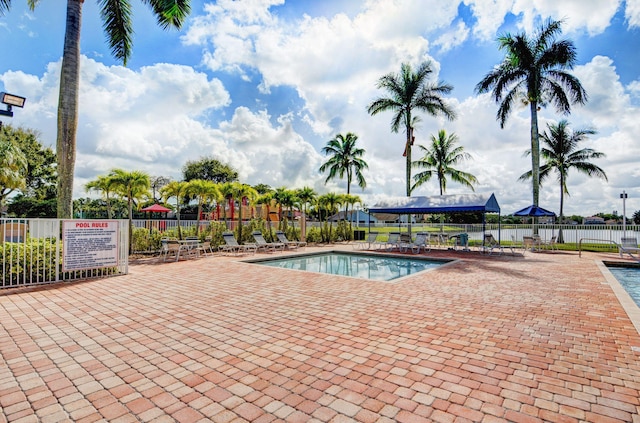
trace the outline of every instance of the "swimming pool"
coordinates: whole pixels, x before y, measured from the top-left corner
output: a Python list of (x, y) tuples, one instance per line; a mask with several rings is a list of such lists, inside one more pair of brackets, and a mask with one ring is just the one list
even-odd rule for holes
[(636, 266), (623, 266), (607, 264), (607, 268), (638, 306), (640, 308), (640, 267)]
[(250, 260), (249, 262), (262, 265), (319, 273), (353, 277), (381, 281), (391, 281), (401, 277), (436, 268), (452, 260), (440, 260), (402, 257), (394, 256), (331, 251), (327, 252), (277, 258)]

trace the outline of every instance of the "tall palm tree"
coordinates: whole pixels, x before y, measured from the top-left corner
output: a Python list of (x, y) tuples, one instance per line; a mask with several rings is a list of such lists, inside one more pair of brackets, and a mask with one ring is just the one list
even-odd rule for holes
[(246, 198), (249, 205), (253, 205), (257, 198), (258, 194), (256, 190), (250, 186), (251, 185), (235, 182), (233, 184), (233, 196), (237, 199), (239, 203), (238, 222), (238, 230), (237, 239), (242, 242), (242, 217), (243, 203)]
[(326, 155), (332, 156), (318, 169), (322, 172), (329, 171), (325, 184), (338, 175), (342, 179), (346, 173), (347, 185), (347, 194), (350, 194), (350, 187), (354, 174), (359, 185), (363, 190), (366, 186), (366, 181), (361, 171), (368, 168), (368, 164), (361, 158), (365, 153), (364, 149), (356, 147), (357, 135), (350, 132), (345, 135), (338, 134), (332, 139), (327, 144), (321, 151)]
[(111, 203), (111, 196), (114, 191), (114, 185), (113, 178), (109, 175), (99, 175), (96, 179), (88, 182), (85, 186), (85, 191), (90, 191), (92, 190), (100, 193), (104, 196), (106, 204), (107, 209), (107, 213), (108, 219), (112, 219), (113, 213)]
[(202, 210), (204, 204), (209, 204), (218, 198), (220, 196), (216, 183), (211, 181), (199, 179), (195, 179), (187, 182), (186, 193), (189, 196), (195, 196), (198, 202), (197, 217), (197, 224), (196, 229), (198, 236), (200, 232), (200, 221)]
[[(231, 220), (233, 221), (234, 215), (234, 187), (233, 182), (224, 182), (218, 186), (221, 195), (228, 204), (230, 209), (231, 216)], [(226, 225), (227, 223), (227, 212), (226, 214), (227, 204), (222, 203), (224, 204), (223, 211), (223, 217)]]
[(455, 145), (459, 142), (456, 133), (447, 134), (445, 130), (439, 130), (437, 137), (431, 134), (431, 145), (429, 148), (419, 145), (424, 154), (422, 159), (413, 162), (414, 168), (421, 168), (426, 169), (414, 176), (415, 183), (412, 190), (428, 181), (435, 175), (438, 179), (440, 195), (443, 195), (446, 190), (447, 176), (451, 177), (452, 180), (470, 188), (474, 192), (473, 184), (477, 182), (476, 176), (452, 167), (472, 157), (469, 153), (464, 152), (464, 147)]
[(176, 217), (178, 229), (178, 237), (182, 240), (182, 236), (180, 220), (181, 203), (186, 196), (188, 187), (188, 182), (182, 181), (171, 181), (160, 189), (160, 193), (166, 203), (170, 198), (175, 197), (176, 199)]
[(579, 80), (568, 72), (575, 65), (577, 53), (573, 41), (556, 39), (561, 33), (562, 21), (547, 20), (531, 38), (525, 33), (503, 35), (498, 38), (499, 48), (506, 52), (503, 62), (486, 75), (476, 86), (477, 93), (485, 93), (491, 90), (495, 102), (499, 104), (497, 117), (502, 129), (517, 103), (523, 102), (529, 105), (531, 120), (532, 193), (534, 205), (538, 205), (540, 180), (540, 157), (538, 119), (538, 110), (548, 103), (553, 104), (558, 112), (569, 115), (572, 104), (584, 104), (587, 100), (587, 95)]
[(20, 189), (26, 187), (26, 176), (28, 164), (27, 158), (23, 152), (15, 143), (8, 139), (2, 139), (0, 142), (0, 208), (6, 197), (16, 189)]
[[(544, 145), (541, 150), (541, 156), (545, 162), (539, 167), (540, 183), (556, 172), (560, 186), (560, 205), (559, 222), (563, 222), (563, 214), (564, 194), (569, 195), (566, 182), (568, 177), (569, 170), (573, 169), (590, 177), (595, 176), (608, 181), (605, 171), (588, 160), (605, 157), (604, 153), (588, 148), (578, 149), (578, 144), (587, 139), (588, 135), (593, 135), (597, 133), (594, 129), (578, 129), (571, 132), (569, 122), (562, 120), (556, 124), (548, 124), (545, 132), (539, 135)], [(533, 172), (529, 171), (520, 176), (520, 180), (530, 180)], [(530, 155), (532, 150), (527, 150), (525, 154)]]
[(265, 207), (266, 211), (266, 222), (267, 228), (269, 232), (269, 238), (271, 238), (271, 232), (272, 234), (271, 225), (271, 221), (270, 210), (271, 204), (273, 200), (273, 191), (267, 192), (259, 195), (255, 202), (255, 203)]
[(299, 200), (302, 206), (302, 213), (306, 216), (308, 212), (308, 206), (314, 202), (317, 197), (317, 193), (310, 187), (306, 186), (295, 191), (295, 195)]
[(406, 136), (405, 150), (406, 160), (406, 196), (411, 196), (411, 169), (412, 165), (411, 152), (414, 137), (413, 133), (415, 120), (413, 115), (414, 111), (421, 111), (433, 116), (442, 115), (452, 121), (455, 117), (455, 113), (445, 102), (441, 96), (450, 93), (454, 87), (441, 81), (436, 83), (431, 82), (427, 79), (434, 73), (430, 62), (425, 60), (414, 72), (410, 64), (402, 63), (400, 74), (390, 73), (383, 76), (378, 80), (377, 87), (388, 91), (389, 97), (382, 97), (375, 100), (368, 106), (368, 114), (375, 115), (384, 111), (390, 111), (394, 112), (391, 124), (392, 131), (397, 133), (401, 126), (405, 126)]
[[(82, 7), (85, 0), (67, 0), (66, 17), (66, 24), (61, 71), (58, 107), (57, 156), (58, 165), (57, 212), (58, 218), (72, 218), (73, 183), (76, 154), (76, 137), (78, 121), (78, 104), (80, 65), (80, 42)], [(113, 56), (125, 65), (131, 54), (133, 33), (131, 8), (128, 0), (119, 0), (107, 1), (103, 0), (98, 2), (101, 8), (100, 15), (103, 21), (103, 26)], [(164, 29), (171, 27), (180, 28), (190, 12), (190, 0), (142, 0), (151, 7), (159, 25)], [(0, 15), (4, 15), (11, 5), (11, 0), (0, 0)], [(33, 10), (40, 0), (28, 0), (29, 7)]]
[(123, 197), (127, 199), (129, 226), (129, 247), (131, 248), (133, 241), (133, 206), (136, 201), (149, 197), (150, 191), (150, 179), (149, 175), (141, 171), (133, 171), (129, 172), (119, 169), (113, 169), (110, 174), (115, 192)]

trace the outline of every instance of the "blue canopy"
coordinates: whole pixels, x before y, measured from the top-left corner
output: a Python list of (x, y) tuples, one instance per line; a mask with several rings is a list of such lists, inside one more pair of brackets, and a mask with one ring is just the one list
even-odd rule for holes
[(513, 213), (514, 216), (526, 216), (533, 217), (552, 216), (556, 216), (555, 212), (550, 211), (538, 206), (532, 205)]
[(500, 213), (500, 208), (493, 193), (491, 194), (460, 194), (436, 196), (404, 197), (390, 199), (382, 201), (378, 203), (369, 209), (369, 213), (406, 214), (427, 214), (444, 213), (487, 212)]

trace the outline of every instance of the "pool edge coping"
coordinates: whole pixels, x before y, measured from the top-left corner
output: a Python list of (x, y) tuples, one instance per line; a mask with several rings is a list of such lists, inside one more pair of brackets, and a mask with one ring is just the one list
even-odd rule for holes
[[(596, 264), (604, 277), (607, 284), (610, 286), (627, 315), (638, 333), (640, 335), (640, 308), (631, 297), (621, 284), (609, 270), (604, 260), (596, 260)], [(628, 264), (629, 263), (621, 262), (620, 263)]]

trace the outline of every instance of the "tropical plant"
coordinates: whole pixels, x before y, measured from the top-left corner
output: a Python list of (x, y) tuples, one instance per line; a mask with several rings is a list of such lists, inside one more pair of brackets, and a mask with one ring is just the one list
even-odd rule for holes
[(318, 197), (318, 204), (325, 212), (325, 225), (328, 229), (326, 236), (322, 236), (327, 242), (331, 242), (332, 238), (332, 224), (329, 219), (332, 215), (336, 213), (340, 204), (341, 206), (342, 199), (340, 195), (333, 193), (328, 193)]
[(384, 111), (390, 111), (394, 112), (391, 124), (392, 132), (397, 133), (401, 126), (404, 126), (406, 133), (405, 153), (406, 159), (406, 195), (411, 196), (411, 178), (412, 158), (411, 149), (414, 139), (413, 135), (415, 120), (413, 115), (414, 111), (422, 111), (433, 116), (442, 115), (450, 120), (455, 119), (455, 113), (445, 102), (441, 96), (450, 93), (454, 87), (443, 82), (434, 83), (427, 80), (433, 72), (431, 62), (427, 61), (421, 63), (414, 72), (410, 64), (402, 63), (400, 74), (390, 73), (383, 76), (378, 80), (377, 88), (386, 90), (390, 97), (382, 97), (375, 100), (368, 106), (368, 114), (375, 115)]
[(320, 172), (329, 172), (325, 184), (338, 175), (342, 180), (346, 173), (347, 187), (347, 194), (350, 194), (350, 187), (354, 174), (359, 185), (363, 190), (366, 186), (366, 181), (361, 171), (368, 168), (368, 164), (361, 158), (365, 153), (364, 149), (356, 147), (357, 135), (350, 132), (345, 135), (338, 134), (332, 139), (327, 144), (321, 151), (326, 155), (331, 157), (324, 163), (320, 166)]
[(21, 149), (13, 142), (7, 139), (0, 139), (0, 208), (4, 203), (5, 198), (16, 189), (26, 188), (27, 159)]
[(235, 182), (233, 185), (233, 196), (237, 199), (239, 203), (238, 222), (238, 233), (237, 237), (238, 241), (242, 241), (242, 218), (243, 203), (245, 199), (246, 199), (249, 206), (253, 205), (258, 196), (258, 192), (249, 185)]
[[(587, 139), (588, 135), (593, 135), (597, 133), (594, 129), (578, 129), (573, 131), (569, 129), (570, 124), (566, 120), (562, 120), (556, 124), (547, 124), (547, 131), (539, 135), (544, 145), (541, 149), (541, 156), (545, 163), (539, 167), (540, 183), (556, 172), (560, 186), (560, 206), (559, 221), (563, 221), (564, 194), (569, 195), (567, 184), (568, 173), (572, 168), (591, 177), (597, 177), (607, 180), (607, 176), (603, 169), (590, 162), (590, 160), (605, 157), (605, 154), (590, 148), (578, 149), (578, 144)], [(530, 180), (533, 172), (529, 171), (520, 176), (519, 180)], [(530, 155), (532, 150), (527, 150), (525, 154)]]
[(133, 239), (132, 235), (133, 231), (133, 207), (136, 201), (149, 197), (150, 191), (150, 179), (149, 175), (141, 171), (125, 171), (121, 169), (113, 169), (109, 176), (112, 180), (114, 192), (127, 200), (129, 225), (129, 244), (131, 250)]
[(271, 204), (273, 200), (273, 192), (267, 192), (258, 196), (255, 203), (265, 207), (266, 211), (266, 227), (269, 233), (269, 237), (271, 237), (272, 230), (271, 227), (271, 221), (270, 210)]
[(288, 210), (290, 215), (291, 210), (295, 203), (296, 195), (294, 191), (290, 190), (285, 187), (280, 187), (275, 190), (273, 194), (273, 199), (278, 206), (279, 222), (279, 229), (286, 232), (287, 226), (287, 218), (282, 211)]
[(587, 95), (579, 80), (568, 72), (575, 65), (577, 53), (573, 41), (556, 39), (561, 33), (562, 21), (547, 20), (531, 38), (525, 32), (514, 35), (506, 33), (498, 38), (499, 49), (506, 52), (504, 60), (483, 78), (476, 86), (476, 93), (486, 93), (491, 91), (495, 102), (499, 104), (497, 115), (501, 128), (504, 128), (507, 119), (518, 103), (528, 104), (531, 118), (530, 132), (531, 136), (532, 180), (532, 188), (533, 204), (538, 206), (540, 181), (540, 158), (538, 116), (539, 109), (549, 103), (553, 104), (558, 112), (569, 115), (572, 104), (584, 104), (587, 100)]
[(199, 179), (195, 179), (188, 182), (186, 187), (185, 194), (189, 196), (194, 196), (197, 200), (198, 204), (197, 213), (197, 220), (196, 233), (200, 235), (200, 223), (203, 206), (205, 204), (209, 204), (218, 199), (222, 197), (221, 196), (216, 183), (210, 181)]
[[(229, 206), (232, 221), (234, 217), (234, 187), (233, 182), (225, 182), (220, 184), (219, 184), (218, 188), (223, 200), (227, 202)], [(223, 218), (226, 225), (227, 221), (227, 215), (226, 211), (227, 205), (223, 203)]]
[(180, 220), (181, 203), (187, 194), (188, 182), (182, 181), (171, 181), (160, 189), (160, 192), (164, 200), (168, 202), (169, 199), (175, 197), (176, 199), (176, 217), (178, 229), (178, 237), (182, 240), (182, 234)]
[(113, 179), (111, 175), (99, 175), (96, 179), (88, 182), (85, 186), (85, 190), (88, 192), (92, 190), (101, 193), (105, 200), (107, 209), (107, 216), (110, 220), (113, 216), (111, 202), (111, 196), (114, 192), (115, 187)]
[[(72, 218), (73, 182), (76, 154), (76, 135), (77, 131), (80, 66), (80, 35), (83, 0), (68, 0), (66, 10), (66, 26), (61, 70), (58, 109), (57, 148), (58, 175), (57, 200), (58, 218)], [(118, 1), (100, 1), (101, 10), (100, 14), (112, 54), (125, 65), (131, 53), (133, 32), (132, 23), (132, 15), (129, 1), (120, 0)], [(190, 0), (163, 1), (159, 0), (145, 0), (142, 2), (149, 5), (157, 19), (158, 24), (164, 29), (171, 27), (180, 28), (190, 11)], [(11, 0), (0, 0), (0, 15), (4, 15), (11, 5)], [(28, 0), (29, 7), (33, 10), (40, 0)]]
[(420, 145), (417, 146), (423, 151), (424, 155), (421, 159), (413, 162), (413, 168), (425, 169), (414, 176), (415, 183), (412, 190), (436, 176), (438, 180), (440, 195), (446, 193), (447, 176), (449, 176), (452, 180), (470, 188), (474, 192), (473, 184), (478, 182), (476, 177), (470, 173), (459, 170), (453, 167), (466, 160), (471, 158), (471, 155), (465, 152), (463, 146), (457, 146), (458, 138), (455, 133), (447, 134), (445, 130), (439, 130), (437, 137), (431, 134), (431, 146), (427, 147)]
[(301, 203), (302, 209), (303, 214), (306, 216), (308, 212), (308, 206), (313, 204), (317, 197), (317, 193), (310, 187), (306, 186), (296, 190), (295, 195)]

